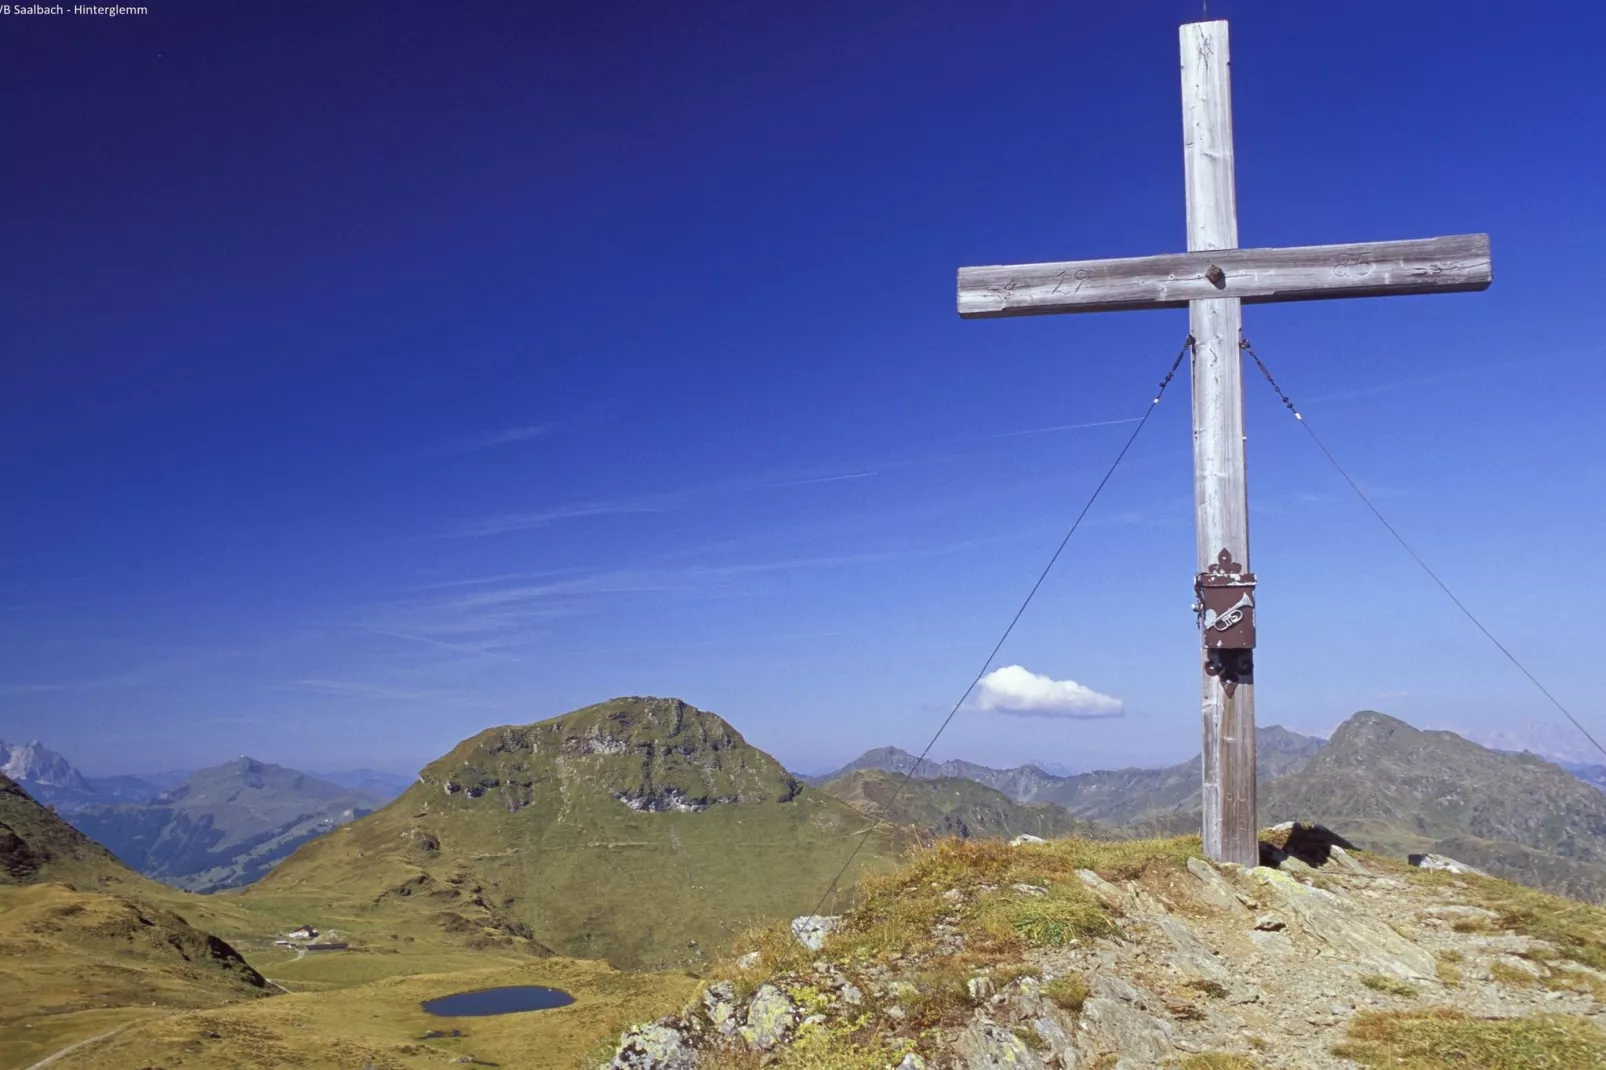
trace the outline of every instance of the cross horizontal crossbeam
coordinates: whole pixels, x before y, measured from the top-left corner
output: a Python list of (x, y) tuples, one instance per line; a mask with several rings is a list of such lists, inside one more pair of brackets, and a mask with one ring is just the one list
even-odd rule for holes
[(1025, 315), (1187, 307), (1191, 300), (1237, 297), (1246, 303), (1474, 291), (1486, 289), (1492, 281), (1490, 244), (1487, 233), (1384, 242), (1258, 249), (1222, 249), (1132, 258), (961, 268), (958, 274), (958, 311), (963, 318), (989, 318)]

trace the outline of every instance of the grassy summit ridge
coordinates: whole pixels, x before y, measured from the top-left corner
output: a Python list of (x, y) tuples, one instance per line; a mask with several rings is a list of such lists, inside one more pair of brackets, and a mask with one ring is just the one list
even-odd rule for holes
[[(472, 939), (500, 939), (509, 934), (564, 955), (602, 959), (626, 966), (670, 966), (696, 962), (757, 919), (801, 913), (812, 908), (868, 823), (863, 815), (829, 795), (809, 789), (719, 717), (675, 699), (623, 697), (529, 725), (492, 728), (465, 741), (421, 772), (419, 782), (388, 806), (299, 849), (244, 896), (317, 907), (332, 902), (373, 910), (400, 904)], [(873, 832), (850, 877), (887, 865), (903, 832), (884, 828)]]

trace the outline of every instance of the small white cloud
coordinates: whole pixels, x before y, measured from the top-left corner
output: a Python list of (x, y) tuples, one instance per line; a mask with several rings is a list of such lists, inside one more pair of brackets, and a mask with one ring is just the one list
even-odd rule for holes
[(974, 703), (977, 709), (1023, 716), (1077, 718), (1119, 717), (1123, 715), (1123, 702), (1119, 699), (1096, 691), (1073, 680), (1057, 680), (1045, 675), (1034, 673), (1018, 664), (997, 669), (983, 677), (977, 686)]

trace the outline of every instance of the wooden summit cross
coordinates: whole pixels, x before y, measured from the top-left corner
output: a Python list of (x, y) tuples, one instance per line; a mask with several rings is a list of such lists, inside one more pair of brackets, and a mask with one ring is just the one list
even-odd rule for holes
[(958, 273), (958, 311), (964, 318), (1188, 307), (1193, 344), (1192, 379), (1197, 553), (1196, 604), (1202, 632), (1203, 842), (1209, 858), (1252, 866), (1258, 863), (1253, 669), (1255, 576), (1250, 571), (1241, 384), (1240, 303), (1485, 290), (1492, 278), (1487, 234), (1376, 243), (1257, 249), (1237, 249), (1227, 22), (1184, 23), (1180, 31), (1188, 253), (1137, 258), (966, 268)]

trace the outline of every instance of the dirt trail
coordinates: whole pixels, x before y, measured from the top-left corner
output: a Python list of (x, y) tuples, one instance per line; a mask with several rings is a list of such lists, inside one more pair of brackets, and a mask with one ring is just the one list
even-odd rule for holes
[(128, 1022), (123, 1025), (98, 1035), (79, 1041), (48, 1056), (23, 1069), (25, 1070), (43, 1070), (75, 1051), (99, 1041), (107, 1039), (131, 1027), (137, 1022)]

